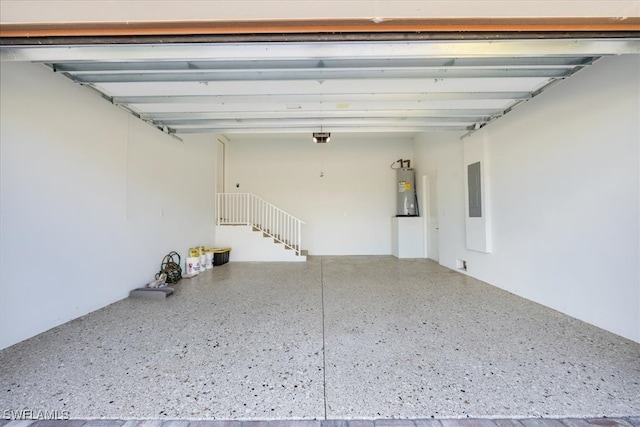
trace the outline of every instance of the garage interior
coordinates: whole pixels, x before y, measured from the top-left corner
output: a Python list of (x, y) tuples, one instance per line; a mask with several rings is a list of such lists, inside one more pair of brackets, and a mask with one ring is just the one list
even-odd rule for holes
[[(171, 18), (121, 19), (124, 12), (104, 6), (113, 19), (87, 19), (93, 12), (79, 8), (68, 21), (40, 1), (40, 12), (9, 1), (1, 4), (1, 215), (0, 352), (3, 401), (15, 406), (69, 405), (75, 418), (293, 419), (637, 416), (640, 386), (640, 12), (633, 2), (600, 2), (616, 12), (603, 13), (594, 1), (579, 17), (562, 1), (559, 11), (539, 15), (495, 18), (501, 14), (426, 19), (415, 2), (396, 2), (394, 14), (381, 2), (344, 2), (344, 16), (313, 18), (318, 9), (264, 12), (268, 2), (252, 11), (230, 7), (226, 18), (197, 19), (174, 5)], [(252, 193), (303, 220), (302, 245), (310, 257), (303, 263), (257, 263), (235, 260), (179, 284), (176, 294), (164, 302), (125, 299), (130, 290), (151, 280), (166, 253), (222, 244), (216, 202), (219, 193)], [(411, 260), (392, 256), (396, 184), (391, 166), (397, 159), (411, 159), (421, 220), (421, 256)], [(483, 215), (477, 219), (468, 215), (467, 165), (481, 162)], [(160, 407), (153, 399), (132, 408), (136, 396), (148, 390), (149, 368), (158, 376)], [(280, 363), (284, 353), (307, 358), (294, 373)], [(372, 19), (361, 8), (374, 3), (389, 15), (404, 18)], [(285, 390), (249, 394), (261, 378)], [(217, 326), (230, 351), (209, 347)], [(323, 145), (312, 141), (313, 132), (330, 132), (331, 140)], [(110, 399), (88, 410), (86, 395)], [(493, 379), (487, 378), (491, 362), (505, 369)], [(259, 350), (273, 355), (250, 365)], [(199, 370), (218, 384), (192, 377)]]

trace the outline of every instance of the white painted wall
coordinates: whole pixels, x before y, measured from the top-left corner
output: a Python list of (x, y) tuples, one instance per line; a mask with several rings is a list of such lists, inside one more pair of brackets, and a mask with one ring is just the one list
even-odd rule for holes
[(307, 249), (310, 255), (352, 255), (391, 254), (391, 217), (395, 215), (396, 198), (395, 172), (389, 166), (398, 159), (411, 159), (413, 141), (401, 135), (374, 134), (366, 135), (342, 133), (333, 135), (328, 144), (314, 144), (310, 134), (300, 134), (229, 136), (231, 140), (226, 146), (227, 192), (251, 192), (304, 221), (303, 234), (303, 249)]
[(544, 1), (518, 0), (505, 1), (501, 0), (348, 0), (333, 1), (328, 8), (327, 3), (309, 0), (174, 0), (155, 2), (153, 8), (148, 7), (148, 0), (129, 0), (125, 2), (109, 0), (86, 0), (81, 2), (74, 0), (1, 0), (0, 5), (0, 16), (3, 22), (107, 22), (202, 20), (303, 19), (334, 18), (385, 18), (428, 17), (432, 18), (447, 17), (557, 17), (576, 16), (587, 17), (610, 16), (625, 17), (640, 16), (640, 6), (636, 0), (601, 0), (581, 1), (578, 8), (575, 0)]
[(0, 186), (0, 349), (125, 297), (130, 290), (151, 280), (159, 268), (163, 256), (174, 249), (183, 255), (189, 246), (212, 244), (214, 239), (214, 180), (215, 148), (213, 136), (193, 136), (182, 143), (161, 133), (44, 67), (25, 63), (1, 63), (0, 116)]
[(640, 341), (640, 100), (640, 56), (608, 57), (518, 108), (510, 114), (471, 136), (471, 140), (487, 138), (490, 158), (489, 175), (491, 184), (493, 254), (485, 254), (465, 249), (464, 229), (464, 179), (462, 143), (452, 136), (424, 135), (416, 141), (416, 164), (426, 171), (437, 170), (441, 215), (440, 242), (440, 263), (454, 269), (456, 259), (468, 260), (468, 274), (517, 294), (636, 341)]

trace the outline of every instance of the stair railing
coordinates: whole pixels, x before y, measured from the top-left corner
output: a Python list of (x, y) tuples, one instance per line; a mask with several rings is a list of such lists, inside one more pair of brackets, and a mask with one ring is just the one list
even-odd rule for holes
[(249, 225), (256, 231), (260, 231), (289, 248), (296, 251), (296, 255), (300, 255), (302, 246), (302, 226), (304, 222), (252, 193), (216, 193), (216, 225)]

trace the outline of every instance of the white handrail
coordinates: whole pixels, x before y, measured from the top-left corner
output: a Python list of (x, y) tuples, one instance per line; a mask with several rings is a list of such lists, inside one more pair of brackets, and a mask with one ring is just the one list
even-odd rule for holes
[(304, 222), (252, 193), (216, 193), (216, 225), (248, 225), (282, 243), (287, 247), (295, 250), (297, 255), (300, 255), (302, 246), (302, 226)]

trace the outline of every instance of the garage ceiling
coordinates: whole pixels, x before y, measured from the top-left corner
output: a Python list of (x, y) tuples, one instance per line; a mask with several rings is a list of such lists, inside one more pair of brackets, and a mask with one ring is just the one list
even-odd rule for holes
[(604, 39), (340, 41), (188, 43), (39, 46), (1, 46), (2, 60), (40, 62), (75, 82), (93, 89), (106, 99), (169, 134), (206, 133), (272, 133), (325, 131), (330, 132), (389, 132), (474, 131), (499, 118), (556, 83), (572, 76), (604, 56), (640, 53), (640, 38)]

